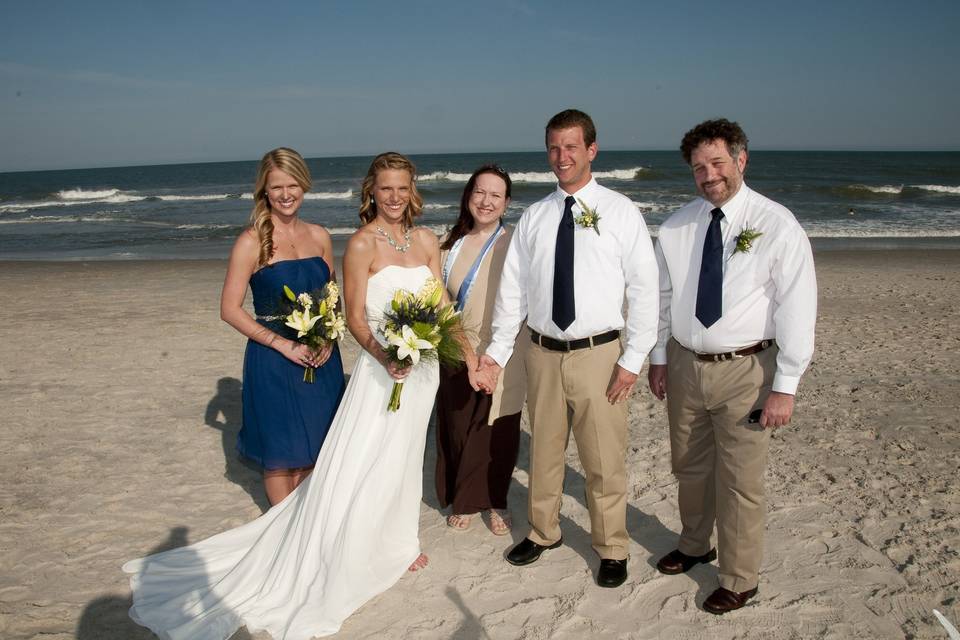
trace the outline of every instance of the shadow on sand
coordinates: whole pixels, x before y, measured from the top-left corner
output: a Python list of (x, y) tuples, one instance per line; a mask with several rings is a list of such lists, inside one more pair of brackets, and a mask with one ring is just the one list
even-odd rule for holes
[(239, 456), (236, 450), (237, 435), (242, 425), (242, 387), (240, 379), (226, 377), (218, 380), (216, 393), (209, 402), (205, 411), (204, 424), (220, 431), (224, 458), (224, 477), (246, 491), (264, 513), (270, 506), (263, 488), (262, 474), (259, 467)]
[[(109, 595), (94, 599), (85, 607), (78, 624), (76, 634), (77, 640), (145, 640), (156, 637), (150, 630), (135, 623), (129, 616), (132, 600), (131, 596)], [(188, 527), (173, 527), (165, 540), (147, 552), (146, 557), (173, 549), (187, 546), (189, 543), (187, 537)], [(251, 636), (242, 628), (232, 636), (230, 640), (251, 640)]]
[[(631, 538), (647, 552), (645, 558), (634, 558), (653, 567), (661, 556), (676, 547), (677, 534), (663, 525), (657, 517), (646, 513), (628, 502), (627, 511), (627, 530)], [(561, 512), (560, 523), (565, 545), (583, 557), (587, 565), (595, 570), (599, 565), (599, 558), (592, 548), (590, 533)], [(439, 513), (443, 512), (438, 501), (435, 486), (436, 446), (435, 412), (430, 424), (423, 476), (423, 490), (424, 502)], [(514, 517), (513, 542), (518, 543), (523, 540), (529, 530), (526, 518), (529, 493), (527, 488), (514, 480), (511, 484), (508, 500)], [(564, 499), (572, 497), (586, 508), (586, 481), (582, 474), (567, 464), (564, 481)], [(530, 433), (521, 430), (521, 436), (517, 467), (529, 474)], [(510, 549), (504, 549), (504, 557)]]

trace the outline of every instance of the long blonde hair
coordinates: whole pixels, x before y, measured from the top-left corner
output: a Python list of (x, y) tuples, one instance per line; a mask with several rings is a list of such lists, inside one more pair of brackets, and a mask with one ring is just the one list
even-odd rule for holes
[(274, 252), (272, 236), (274, 227), (271, 217), (271, 210), (267, 194), (267, 178), (270, 171), (276, 169), (290, 174), (305, 193), (311, 188), (311, 177), (303, 157), (295, 150), (283, 146), (266, 153), (259, 164), (253, 195), (254, 205), (250, 218), (250, 226), (257, 232), (260, 248), (257, 267), (268, 263)]
[(411, 187), (409, 203), (403, 214), (403, 221), (404, 227), (409, 228), (413, 226), (413, 220), (421, 215), (423, 208), (423, 201), (416, 187), (416, 168), (413, 162), (403, 155), (395, 152), (386, 152), (377, 156), (372, 162), (362, 183), (361, 200), (359, 215), (362, 224), (370, 223), (376, 218), (377, 212), (376, 203), (373, 197), (373, 191), (377, 173), (381, 171), (390, 169), (407, 171), (411, 178)]

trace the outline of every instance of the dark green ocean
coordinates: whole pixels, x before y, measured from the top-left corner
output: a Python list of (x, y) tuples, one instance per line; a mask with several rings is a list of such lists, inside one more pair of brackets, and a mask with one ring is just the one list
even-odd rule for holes
[[(0, 259), (134, 259), (223, 258), (249, 217), (257, 161), (5, 173), (0, 173)], [(818, 250), (837, 248), (960, 248), (960, 152), (817, 152), (753, 151), (746, 175), (750, 187), (791, 208)], [(525, 207), (554, 189), (555, 182), (543, 152), (413, 155), (418, 167), (418, 186), (426, 203), (422, 223), (442, 233), (456, 217), (461, 190), (471, 171), (482, 163), (496, 162), (511, 173), (515, 188), (507, 219), (516, 219)], [(677, 151), (601, 151), (592, 168), (599, 182), (630, 197), (653, 232), (671, 212), (695, 196), (691, 174)], [(301, 209), (302, 218), (325, 225), (341, 243), (356, 228), (360, 184), (371, 157), (308, 158), (314, 184)]]

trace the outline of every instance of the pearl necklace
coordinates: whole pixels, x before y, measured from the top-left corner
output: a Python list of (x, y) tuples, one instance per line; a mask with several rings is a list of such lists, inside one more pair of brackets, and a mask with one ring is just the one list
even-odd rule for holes
[(405, 229), (404, 234), (404, 244), (400, 245), (387, 233), (378, 225), (375, 230), (384, 237), (385, 237), (390, 246), (392, 246), (397, 252), (404, 253), (411, 247), (410, 236), (410, 229)]

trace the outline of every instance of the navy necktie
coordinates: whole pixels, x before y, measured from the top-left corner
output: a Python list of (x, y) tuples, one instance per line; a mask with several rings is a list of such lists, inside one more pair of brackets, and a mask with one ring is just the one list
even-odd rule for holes
[(565, 206), (563, 214), (558, 230), (555, 248), (555, 262), (554, 269), (552, 319), (561, 330), (566, 330), (575, 319), (574, 284), (574, 223), (572, 209), (575, 200), (573, 196), (567, 196), (565, 200)]
[(700, 270), (696, 303), (696, 318), (707, 328), (714, 324), (722, 315), (723, 244), (721, 230), (721, 221), (724, 215), (720, 208), (716, 208), (711, 211), (712, 219), (708, 228), (704, 243)]

